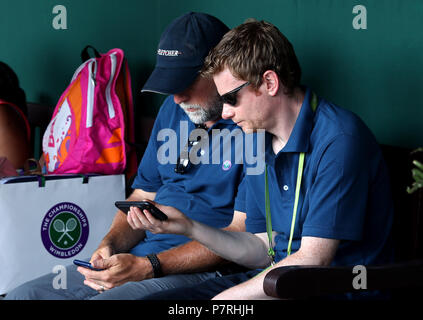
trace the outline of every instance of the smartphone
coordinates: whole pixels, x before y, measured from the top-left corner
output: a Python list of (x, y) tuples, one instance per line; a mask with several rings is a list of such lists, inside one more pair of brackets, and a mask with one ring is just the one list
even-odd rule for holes
[(92, 267), (91, 263), (89, 262), (76, 259), (72, 261), (74, 262), (73, 263), (78, 266), (84, 267), (95, 271), (101, 271), (104, 269), (100, 269)]
[(146, 209), (156, 218), (162, 221), (167, 220), (168, 218), (166, 214), (165, 214), (159, 209), (148, 201), (116, 201), (115, 204), (116, 207), (126, 214), (129, 210), (131, 206), (136, 207), (137, 207), (142, 210)]

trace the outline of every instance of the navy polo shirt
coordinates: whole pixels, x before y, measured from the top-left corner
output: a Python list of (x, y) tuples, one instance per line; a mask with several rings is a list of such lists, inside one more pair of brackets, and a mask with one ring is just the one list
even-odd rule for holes
[[(175, 207), (191, 218), (214, 227), (221, 228), (231, 224), (239, 185), (243, 177), (242, 153), (244, 140), (244, 135), (239, 127), (233, 121), (221, 119), (206, 131), (209, 141), (201, 148), (197, 147), (197, 158), (200, 163), (195, 165), (191, 163), (184, 174), (176, 173), (174, 169), (177, 158), (187, 144), (189, 135), (196, 128), (180, 106), (174, 103), (173, 96), (169, 96), (164, 102), (157, 116), (150, 138), (149, 142), (138, 169), (138, 173), (132, 186), (133, 188), (156, 193), (155, 201), (161, 204)], [(187, 242), (189, 239), (183, 236), (167, 234), (154, 234), (147, 231), (145, 240), (132, 249), (131, 253), (141, 256), (151, 253), (156, 253)], [(229, 140), (223, 139), (223, 133), (229, 133)], [(203, 138), (203, 142), (208, 140)]]
[[(384, 263), (390, 260), (391, 254), (388, 242), (393, 216), (393, 208), (390, 192), (388, 173), (379, 147), (373, 135), (363, 122), (354, 114), (320, 98), (315, 113), (310, 106), (311, 90), (307, 89), (304, 101), (292, 132), (286, 145), (278, 154), (274, 154), (272, 147), (272, 135), (267, 133), (265, 145), (269, 187), (270, 204), (273, 230), (279, 233), (275, 240), (276, 261), (283, 259), (286, 255), (291, 225), (295, 195), (299, 156), (300, 151), (306, 153), (294, 235), (292, 245), (292, 253), (298, 250), (303, 236), (308, 236), (342, 240), (332, 265), (351, 265)], [(246, 225), (247, 231), (254, 233), (266, 232), (265, 213), (265, 180), (263, 175), (246, 175), (242, 201), (236, 209), (247, 213)]]

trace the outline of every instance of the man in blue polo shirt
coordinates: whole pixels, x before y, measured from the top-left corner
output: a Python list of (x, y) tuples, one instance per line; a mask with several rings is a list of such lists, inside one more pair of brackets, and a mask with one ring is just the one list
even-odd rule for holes
[(357, 116), (319, 97), (309, 89), (300, 85), (301, 70), (292, 46), (276, 27), (267, 22), (254, 20), (245, 23), (227, 33), (220, 43), (213, 49), (206, 60), (204, 73), (212, 76), (224, 103), (222, 118), (234, 120), (247, 134), (262, 128), (266, 130), (266, 171), (261, 175), (246, 175), (240, 192), (242, 196), (235, 209), (247, 213), (246, 232), (231, 232), (215, 229), (187, 217), (172, 207), (159, 206), (170, 218), (165, 222), (156, 221), (146, 210), (139, 218), (142, 227), (158, 233), (172, 232), (185, 235), (202, 243), (223, 257), (256, 270), (206, 281), (194, 288), (182, 288), (154, 294), (145, 299), (259, 299), (266, 298), (263, 288), (264, 277), (271, 268), (289, 265), (364, 265), (385, 263), (391, 260), (391, 249), (388, 242), (392, 222), (393, 212), (387, 170), (380, 150), (372, 133)]
[[(234, 213), (234, 205), (237, 200), (238, 186), (244, 177), (242, 161), (236, 158), (243, 145), (243, 132), (230, 120), (221, 119), (222, 104), (212, 79), (202, 77), (199, 72), (208, 53), (229, 29), (219, 20), (209, 15), (191, 12), (174, 20), (163, 33), (158, 47), (156, 67), (142, 90), (170, 95), (164, 102), (159, 112), (148, 144), (133, 184), (134, 191), (128, 200), (137, 201), (147, 199), (178, 208), (191, 217), (214, 227), (237, 231), (245, 230), (245, 215), (241, 212)], [(148, 232), (133, 230), (135, 226), (131, 215), (118, 211), (110, 229), (91, 258), (91, 265), (104, 271), (93, 271), (85, 268), (72, 266), (67, 267), (67, 290), (57, 290), (53, 288), (53, 280), (56, 274), (50, 274), (26, 283), (7, 294), (6, 299), (141, 299), (147, 294), (167, 288), (173, 288), (183, 285), (194, 284), (219, 275), (216, 271), (224, 260), (197, 242), (190, 242), (188, 237), (173, 235), (158, 235)], [(219, 141), (213, 144), (213, 138), (226, 140), (224, 132), (229, 134), (229, 140), (236, 140), (226, 152), (219, 153), (220, 157), (213, 157), (213, 152), (220, 151)], [(171, 274), (184, 273), (176, 278)], [(212, 135), (220, 131), (222, 135)], [(197, 147), (197, 152), (190, 152)]]

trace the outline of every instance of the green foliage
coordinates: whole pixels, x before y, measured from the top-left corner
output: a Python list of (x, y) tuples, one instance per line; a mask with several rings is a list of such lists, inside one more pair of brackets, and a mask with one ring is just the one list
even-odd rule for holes
[[(407, 187), (407, 192), (410, 194), (423, 187), (423, 165), (420, 161), (414, 160), (413, 163), (416, 167), (412, 169), (412, 176), (414, 180), (414, 181), (411, 187)], [(414, 149), (413, 153), (422, 152), (423, 148), (419, 148), (415, 150)]]

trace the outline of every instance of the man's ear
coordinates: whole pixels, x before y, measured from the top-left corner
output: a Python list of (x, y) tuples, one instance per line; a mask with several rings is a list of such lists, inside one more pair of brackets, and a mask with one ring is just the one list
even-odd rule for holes
[(263, 83), (268, 94), (272, 96), (274, 96), (278, 93), (280, 83), (277, 74), (272, 70), (267, 70), (263, 75)]

